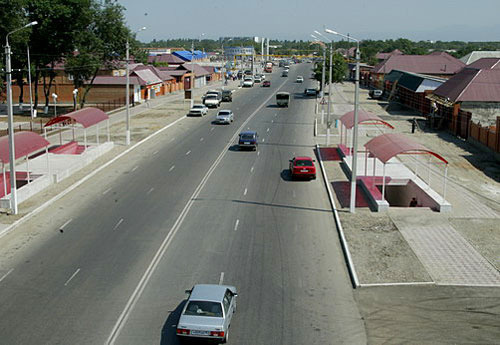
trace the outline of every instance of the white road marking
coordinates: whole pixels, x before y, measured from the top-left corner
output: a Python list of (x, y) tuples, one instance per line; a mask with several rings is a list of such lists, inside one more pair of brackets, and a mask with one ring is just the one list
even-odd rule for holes
[(274, 123), (274, 120), (270, 121), (273, 123)]
[(212, 132), (214, 129), (214, 127), (212, 127), (211, 130)]
[(191, 150), (190, 150), (186, 152), (186, 155), (189, 155), (191, 152)]
[(262, 142), (265, 142), (265, 139), (263, 137)]
[(222, 285), (223, 284), (224, 276), (224, 272), (221, 272), (219, 281), (219, 285)]
[(155, 188), (151, 188), (147, 193), (149, 195), (154, 189)]
[(160, 151), (156, 150), (151, 154), (155, 155)]
[(131, 171), (133, 172), (134, 171), (138, 169), (138, 166), (135, 166)]
[(266, 131), (269, 132), (270, 129), (268, 127)]
[(67, 286), (72, 279), (79, 273), (80, 269), (81, 268), (78, 268), (69, 279), (65, 282), (64, 286)]
[(257, 153), (258, 157), (260, 155), (260, 151), (258, 151)]
[(244, 193), (244, 195), (247, 195), (248, 190), (249, 189), (245, 188)]
[(11, 268), (8, 272), (1, 277), (0, 278), (0, 282), (2, 282), (14, 269), (15, 268)]
[(175, 169), (175, 165), (174, 165), (168, 170), (171, 171)]
[(171, 139), (170, 142), (176, 141), (175, 140), (176, 138), (175, 137)]
[(123, 221), (125, 219), (121, 218), (118, 222), (113, 229), (114, 230), (116, 230), (120, 225)]
[(239, 224), (240, 220), (239, 222), (239, 219), (237, 219), (234, 227), (234, 231), (237, 231)]
[(63, 224), (59, 229), (64, 229), (64, 227), (66, 227), (73, 219), (72, 218), (70, 219)]
[(108, 193), (111, 189), (112, 188), (109, 188), (105, 190), (102, 194), (104, 195)]
[(203, 138), (204, 137), (200, 138), (200, 142), (201, 142), (205, 139)]
[[(189, 199), (170, 230), (166, 235), (141, 278), (116, 321), (105, 343), (107, 345), (113, 345), (120, 334), (136, 304), (146, 287), (158, 265), (179, 229), (196, 199), (219, 164), (227, 153), (230, 147), (236, 139), (239, 131), (263, 108), (266, 103), (270, 101), (273, 95), (270, 95), (244, 122), (230, 140), (228, 144), (224, 147), (219, 155), (207, 172)], [(279, 85), (278, 90), (285, 84), (286, 80)]]
[(251, 170), (252, 173), (254, 171), (254, 167), (252, 165)]

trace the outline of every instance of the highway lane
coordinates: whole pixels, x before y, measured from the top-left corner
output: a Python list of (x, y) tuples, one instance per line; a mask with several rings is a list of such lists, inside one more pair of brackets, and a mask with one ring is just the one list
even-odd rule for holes
[[(2, 268), (13, 270), (0, 284), (0, 314), (2, 318), (0, 329), (2, 341), (9, 344), (45, 343), (50, 344), (75, 344), (104, 343), (115, 321), (161, 242), (170, 229), (192, 193), (220, 152), (235, 132), (237, 125), (242, 123), (271, 90), (260, 88), (252, 90), (239, 90), (230, 108), (239, 109), (234, 126), (212, 126), (214, 111), (210, 117), (185, 119), (178, 125), (140, 147), (56, 203), (48, 210), (1, 240), (1, 250), (14, 253), (2, 260)], [(30, 243), (17, 250), (10, 246), (18, 236), (30, 237)], [(62, 234), (58, 229), (65, 224)]]
[(297, 74), (309, 75), (308, 66), (293, 66), (287, 84), (281, 89), (291, 92), (295, 97), (290, 108), (276, 108), (272, 99), (244, 128), (257, 130), (260, 136), (258, 152), (241, 152), (231, 147), (201, 191), (134, 307), (129, 312), (116, 338), (115, 344), (176, 344), (175, 327), (185, 295), (184, 290), (197, 283), (224, 283), (234, 285), (239, 289), (240, 296), (228, 343), (233, 344), (366, 344), (366, 338), (363, 323), (360, 318), (344, 263), (329, 205), (320, 175), (316, 181), (290, 181), (287, 170), (289, 159), (296, 155), (313, 155), (312, 118), (313, 100), (305, 100), (301, 95), (306, 85), (293, 83)]

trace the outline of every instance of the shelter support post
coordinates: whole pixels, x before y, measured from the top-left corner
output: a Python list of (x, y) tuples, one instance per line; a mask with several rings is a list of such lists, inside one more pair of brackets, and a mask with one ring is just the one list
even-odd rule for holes
[(75, 140), (75, 130), (74, 123), (72, 123), (72, 136), (74, 142)]
[(109, 117), (107, 120), (107, 140), (108, 142), (112, 141), (110, 139), (110, 126)]
[(60, 145), (64, 144), (62, 142), (62, 131), (61, 126), (57, 126), (59, 129), (59, 131)]
[(445, 201), (446, 195), (447, 179), (447, 174), (448, 166), (446, 163), (445, 165), (444, 179), (443, 184), (443, 201)]
[(382, 199), (380, 200), (385, 200), (385, 173), (386, 163), (384, 163), (383, 166), (383, 173), (382, 190)]
[(376, 158), (374, 155), (373, 160), (373, 177), (375, 177), (376, 173)]
[(341, 124), (340, 129), (340, 143), (342, 146), (343, 142), (343, 126), (344, 128), (343, 124)]
[(8, 195), (7, 194), (6, 179), (5, 166), (3, 162), (2, 163), (2, 168), (3, 180), (4, 192), (4, 196)]
[(99, 144), (99, 124), (96, 124), (96, 142), (98, 146)]
[(87, 141), (86, 128), (84, 128), (84, 148), (86, 151), (87, 147)]
[(47, 139), (47, 129), (48, 128), (44, 127), (44, 138)]
[(431, 156), (429, 156), (427, 169), (428, 171), (428, 187), (430, 190), (431, 186), (431, 175), (430, 166), (431, 160)]
[(365, 150), (365, 163), (364, 176), (367, 176), (367, 168), (368, 154), (368, 150)]
[(46, 146), (45, 149), (46, 157), (47, 169), (47, 173), (50, 177), (50, 168), (49, 157), (48, 146)]
[(27, 172), (27, 176), (28, 184), (30, 184), (30, 175), (29, 160), (28, 155), (25, 156), (26, 160)]

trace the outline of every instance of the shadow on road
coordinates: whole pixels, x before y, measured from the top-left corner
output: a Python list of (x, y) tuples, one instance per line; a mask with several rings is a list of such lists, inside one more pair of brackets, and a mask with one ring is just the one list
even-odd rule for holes
[(161, 340), (160, 345), (172, 345), (181, 344), (181, 343), (176, 335), (176, 328), (180, 315), (185, 304), (187, 300), (183, 300), (173, 311), (171, 311), (162, 329), (161, 334)]

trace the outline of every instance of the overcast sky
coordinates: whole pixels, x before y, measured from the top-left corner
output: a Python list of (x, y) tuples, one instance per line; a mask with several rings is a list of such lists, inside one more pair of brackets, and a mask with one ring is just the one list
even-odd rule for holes
[(339, 32), (348, 33), (360, 39), (396, 39), (401, 37), (416, 40), (500, 41), (500, 0), (342, 0), (192, 0), (188, 1), (176, 0), (118, 0), (126, 9), (126, 17), (129, 27), (134, 30), (146, 25), (147, 29), (139, 34), (137, 39), (147, 42), (153, 39), (186, 38), (198, 37), (203, 32), (207, 38), (215, 39), (221, 36), (255, 36), (282, 39), (309, 40), (313, 31), (322, 29), (324, 25)]

